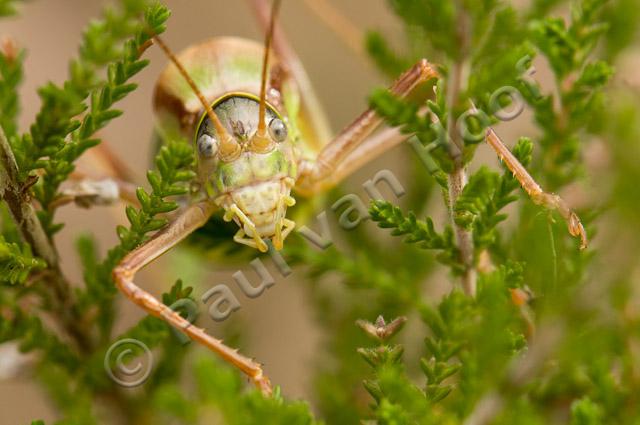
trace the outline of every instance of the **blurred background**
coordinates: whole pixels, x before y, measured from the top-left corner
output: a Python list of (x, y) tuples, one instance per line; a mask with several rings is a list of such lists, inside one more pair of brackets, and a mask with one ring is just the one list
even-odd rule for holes
[[(284, 279), (276, 271), (277, 284), (255, 300), (244, 297), (234, 285), (231, 275), (236, 269), (220, 270), (219, 264), (210, 264), (207, 269), (193, 270), (186, 253), (176, 252), (162, 258), (139, 275), (138, 283), (156, 295), (168, 289), (178, 276), (195, 287), (197, 295), (219, 283), (225, 283), (233, 289), (243, 306), (226, 321), (225, 326), (245, 328), (245, 354), (264, 362), (266, 372), (288, 397), (311, 399), (310, 378), (306, 367), (313, 367), (315, 354), (323, 349), (322, 336), (313, 325), (313, 319), (305, 306), (305, 293), (301, 287), (304, 273), (295, 273)], [(346, 125), (367, 106), (367, 97), (373, 88), (389, 84), (366, 59), (354, 54), (300, 1), (283, 1), (281, 23), (299, 54), (327, 112), (334, 130)], [(98, 15), (108, 1), (90, 0), (33, 0), (21, 9), (20, 16), (1, 21), (0, 36), (9, 35), (28, 51), (25, 67), (25, 80), (21, 91), (23, 110), (21, 124), (24, 131), (41, 105), (35, 89), (48, 81), (62, 82), (67, 75), (68, 60), (75, 54), (79, 38), (87, 22)], [(141, 87), (116, 106), (125, 112), (100, 134), (137, 177), (137, 183), (142, 184), (153, 154), (151, 143), (153, 124), (151, 101), (155, 80), (167, 62), (156, 48), (147, 52), (152, 64), (134, 79)], [(262, 40), (260, 30), (245, 2), (214, 0), (165, 0), (165, 4), (174, 12), (164, 38), (175, 51), (210, 37), (228, 35)], [(78, 234), (93, 234), (97, 239), (103, 252), (116, 243), (115, 224), (125, 222), (122, 205), (86, 211), (70, 206), (64, 208), (58, 219), (67, 225), (57, 238), (64, 264), (72, 280), (82, 280), (74, 249), (74, 240)], [(53, 420), (56, 416), (46, 397), (27, 374), (0, 381), (0, 424), (27, 423), (34, 418)], [(362, 29), (377, 29), (389, 36), (401, 37), (399, 25), (383, 0), (334, 0), (333, 4)], [(402, 159), (409, 149), (401, 146), (349, 178), (348, 186), (362, 194), (361, 184), (381, 168), (389, 168), (402, 175)], [(591, 179), (593, 193), (607, 189), (607, 152), (602, 145), (594, 143), (589, 146), (586, 157), (588, 170), (602, 179)], [(640, 57), (637, 47), (625, 53), (617, 66), (616, 83), (637, 87), (640, 83)], [(514, 137), (533, 131), (528, 110), (519, 119), (502, 125), (501, 132), (506, 142), (512, 142)], [(134, 307), (121, 299), (122, 318), (117, 328), (125, 329), (144, 315)], [(637, 255), (623, 251), (625, 244), (611, 244), (615, 237), (605, 231), (595, 241), (595, 246), (605, 244), (612, 249), (612, 255)], [(472, 167), (476, 168), (484, 161), (496, 165), (495, 157), (483, 147)], [(220, 326), (205, 316), (198, 322), (214, 335), (220, 334)], [(536, 62), (537, 71), (535, 78), (544, 85), (549, 75), (544, 62)], [(569, 204), (580, 202), (581, 191), (566, 193)], [(447, 292), (448, 284), (431, 286), (433, 291)], [(446, 211), (434, 211), (432, 215), (444, 217)], [(616, 219), (604, 217), (603, 221)]]

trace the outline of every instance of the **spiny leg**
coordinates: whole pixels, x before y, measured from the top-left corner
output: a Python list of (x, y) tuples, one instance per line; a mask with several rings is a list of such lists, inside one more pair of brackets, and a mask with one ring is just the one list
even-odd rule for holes
[[(240, 222), (240, 229), (234, 237), (234, 240), (239, 243), (247, 245), (258, 249), (262, 252), (268, 252), (268, 245), (261, 239), (253, 222), (236, 204), (232, 204), (225, 213), (223, 218), (226, 222), (230, 221), (236, 216)], [(244, 236), (247, 233), (243, 230), (246, 226), (249, 229), (250, 235), (246, 235), (252, 238), (247, 240)]]
[(245, 237), (247, 235), (246, 234), (243, 229), (239, 229), (234, 235), (233, 240), (237, 243), (245, 245), (255, 249), (259, 249), (258, 248), (257, 244), (254, 239), (249, 238)]
[(562, 198), (556, 194), (544, 192), (518, 160), (508, 149), (497, 135), (493, 129), (489, 128), (486, 133), (486, 141), (492, 147), (499, 157), (516, 178), (535, 204), (540, 205), (551, 210), (557, 210), (567, 223), (569, 233), (575, 237), (579, 237), (581, 241), (581, 249), (586, 248), (588, 243), (586, 232), (578, 216), (573, 212)]
[(276, 206), (275, 221), (275, 226), (273, 242), (274, 248), (277, 250), (281, 250), (283, 247), (283, 240), (282, 229), (284, 218), (282, 211), (284, 206), (284, 196), (281, 196), (278, 201)]
[(294, 206), (296, 203), (295, 199), (289, 195), (280, 195), (276, 207), (274, 220), (275, 226), (273, 241), (274, 248), (277, 250), (281, 250), (283, 248), (285, 239), (295, 227), (295, 223), (292, 221), (285, 218), (286, 207)]
[(365, 140), (350, 153), (336, 167), (333, 173), (322, 181), (318, 189), (327, 189), (336, 185), (353, 173), (374, 159), (396, 146), (406, 141), (409, 136), (400, 132), (398, 128), (387, 128), (371, 136)]
[(258, 250), (262, 252), (268, 252), (268, 245), (262, 240), (259, 244), (257, 241), (261, 239), (254, 237), (249, 237), (243, 229), (239, 229), (236, 233), (233, 238), (234, 242), (245, 245)]
[(295, 229), (296, 225), (297, 224), (293, 221), (285, 218), (283, 221), (284, 229), (282, 232), (282, 237), (284, 241), (290, 233)]
[[(322, 187), (324, 181), (331, 180), (336, 170), (349, 158), (351, 153), (364, 144), (375, 129), (382, 124), (383, 119), (376, 114), (374, 110), (370, 109), (361, 114), (352, 124), (347, 127), (320, 152), (314, 164), (308, 164), (307, 169), (302, 170), (299, 183), (303, 189), (314, 191), (318, 186)], [(398, 96), (406, 96), (421, 84), (437, 77), (438, 73), (429, 62), (423, 59), (403, 74), (390, 88), (390, 92)], [(385, 137), (376, 140), (375, 144), (368, 147), (369, 152), (383, 153), (387, 145), (391, 147), (400, 141), (395, 132), (388, 132)], [(341, 171), (344, 175), (353, 170), (347, 166)]]
[(202, 329), (194, 326), (180, 315), (135, 284), (133, 280), (138, 271), (174, 246), (198, 228), (205, 224), (213, 212), (215, 207), (210, 203), (204, 202), (190, 206), (168, 225), (157, 233), (153, 238), (127, 255), (113, 271), (113, 277), (119, 290), (128, 298), (152, 315), (165, 321), (183, 332), (193, 340), (205, 346), (245, 373), (265, 395), (270, 395), (272, 390), (269, 379), (264, 375), (260, 364), (240, 354), (235, 350), (223, 344), (221, 340), (212, 337)]

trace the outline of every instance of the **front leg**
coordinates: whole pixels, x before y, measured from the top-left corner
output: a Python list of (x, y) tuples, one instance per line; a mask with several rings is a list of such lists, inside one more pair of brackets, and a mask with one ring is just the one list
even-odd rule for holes
[(577, 214), (571, 210), (564, 200), (556, 194), (544, 192), (534, 179), (504, 144), (493, 129), (489, 128), (486, 133), (486, 140), (506, 166), (511, 171), (522, 187), (534, 203), (550, 210), (557, 210), (566, 221), (569, 233), (573, 236), (579, 238), (581, 242), (580, 249), (585, 249), (588, 244), (588, 240), (586, 232)]
[(404, 142), (409, 138), (409, 135), (403, 133), (397, 128), (387, 128), (366, 139), (352, 151), (337, 165), (332, 173), (317, 184), (314, 190), (316, 191), (328, 189), (338, 184), (350, 175), (376, 158), (380, 157), (382, 154)]
[[(336, 183), (336, 177), (340, 178), (347, 175), (363, 164), (362, 158), (371, 159), (399, 143), (403, 139), (398, 130), (392, 129), (382, 133), (380, 137), (369, 138), (372, 132), (383, 123), (383, 119), (370, 109), (359, 116), (353, 123), (348, 126), (320, 152), (315, 162), (302, 167), (297, 185), (304, 191), (315, 191), (329, 183)], [(423, 83), (438, 77), (437, 71), (427, 60), (422, 59), (402, 75), (390, 88), (390, 92), (397, 96), (405, 97)], [(357, 148), (361, 148), (357, 158), (351, 155), (357, 153)]]
[(261, 365), (253, 360), (240, 354), (235, 350), (225, 345), (222, 341), (212, 337), (202, 329), (194, 326), (180, 315), (135, 284), (133, 280), (139, 270), (166, 252), (194, 231), (206, 223), (215, 209), (212, 203), (204, 202), (190, 206), (168, 225), (157, 233), (154, 237), (127, 255), (113, 271), (113, 277), (119, 290), (128, 298), (150, 314), (161, 319), (180, 330), (193, 340), (207, 347), (246, 374), (265, 395), (270, 395), (272, 391), (270, 381), (263, 373)]
[(235, 218), (238, 218), (237, 223), (240, 228), (233, 238), (235, 242), (249, 246), (263, 252), (268, 252), (268, 245), (263, 241), (258, 232), (255, 225), (251, 219), (234, 203), (228, 208), (223, 217), (224, 221), (229, 222)]

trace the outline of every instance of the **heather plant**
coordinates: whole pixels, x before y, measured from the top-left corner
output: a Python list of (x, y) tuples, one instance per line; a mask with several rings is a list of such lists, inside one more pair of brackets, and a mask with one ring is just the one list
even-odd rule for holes
[[(640, 129), (639, 90), (615, 75), (621, 57), (637, 44), (640, 4), (633, 0), (533, 0), (524, 5), (501, 1), (388, 0), (389, 18), (398, 20), (405, 36), (402, 45), (383, 32), (370, 30), (361, 42), (376, 67), (391, 80), (422, 57), (437, 65), (441, 76), (410, 99), (399, 99), (382, 89), (374, 90), (368, 102), (390, 126), (399, 127), (409, 141), (400, 148), (408, 165), (402, 197), (372, 200), (367, 211), (339, 211), (359, 223), (319, 249), (300, 233), (293, 234), (281, 254), (295, 271), (305, 275), (309, 302), (324, 339), (309, 369), (315, 392), (310, 400), (288, 400), (277, 386), (271, 398), (247, 386), (240, 374), (208, 352), (197, 350), (158, 318), (148, 316), (123, 332), (115, 332), (119, 297), (111, 273), (120, 260), (166, 224), (194, 179), (194, 151), (189, 141), (172, 140), (157, 149), (146, 187), (136, 190), (138, 204), (125, 207), (128, 224), (116, 227), (119, 242), (102, 259), (95, 239), (81, 234), (76, 244), (84, 278), (82, 284), (72, 284), (61, 266), (55, 235), (64, 225), (55, 216), (63, 191), (83, 153), (101, 144), (99, 131), (122, 114), (116, 104), (136, 89), (135, 79), (146, 72), (145, 52), (171, 22), (168, 8), (142, 0), (119, 0), (86, 28), (64, 84), (49, 83), (37, 90), (42, 105), (32, 125), (24, 131), (17, 125), (25, 51), (9, 40), (0, 44), (0, 347), (17, 344), (20, 352), (36, 359), (27, 366), (49, 394), (61, 424), (123, 423), (336, 424), (634, 424), (640, 421), (638, 269), (635, 253), (640, 247), (640, 199), (637, 188)], [(523, 130), (517, 140), (502, 139), (543, 190), (565, 197), (586, 228), (588, 246), (569, 232), (563, 214), (535, 201), (505, 164), (479, 160), (480, 151), (496, 155), (484, 140), (490, 127), (500, 133), (505, 120)], [(136, 390), (130, 390), (105, 370), (114, 366), (110, 348), (122, 340), (138, 341), (134, 355), (153, 349), (154, 367)], [(191, 239), (193, 262), (203, 261), (212, 241), (237, 260), (237, 246), (205, 228)], [(161, 298), (166, 306), (198, 304), (190, 282), (177, 281)], [(0, 0), (0, 17), (18, 13), (21, 1)], [(591, 152), (606, 152), (605, 167), (590, 167)], [(540, 68), (552, 75), (550, 86), (539, 83)], [(623, 245), (625, 254), (611, 255), (615, 242)], [(337, 199), (345, 190), (337, 187), (326, 198)], [(317, 229), (313, 212), (306, 223)]]

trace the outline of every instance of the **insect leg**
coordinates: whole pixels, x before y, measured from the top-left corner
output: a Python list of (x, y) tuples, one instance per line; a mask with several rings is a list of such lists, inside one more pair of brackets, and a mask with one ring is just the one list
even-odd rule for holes
[(333, 173), (320, 182), (314, 190), (324, 190), (339, 184), (342, 180), (385, 152), (407, 140), (409, 136), (400, 132), (398, 128), (387, 128), (374, 135), (371, 136), (365, 140), (351, 152), (336, 167)]
[(290, 220), (286, 219), (285, 214), (286, 207), (290, 207), (296, 204), (295, 199), (289, 195), (280, 195), (280, 196), (277, 202), (275, 217), (274, 221), (275, 223), (275, 230), (273, 240), (273, 245), (276, 250), (282, 250), (286, 238), (295, 227), (295, 223)]
[(133, 279), (138, 271), (174, 246), (198, 228), (205, 224), (215, 209), (211, 203), (199, 203), (189, 207), (168, 225), (157, 233), (154, 237), (127, 255), (113, 271), (113, 277), (118, 288), (125, 296), (152, 315), (161, 319), (180, 330), (193, 340), (205, 346), (222, 357), (226, 361), (232, 364), (246, 374), (263, 393), (267, 395), (271, 394), (271, 385), (268, 378), (264, 375), (260, 364), (251, 359), (239, 354), (236, 350), (224, 345), (222, 341), (212, 337), (202, 329), (194, 326), (187, 320), (134, 283)]
[(567, 223), (569, 233), (575, 237), (579, 237), (581, 241), (581, 249), (586, 248), (588, 243), (586, 232), (578, 216), (573, 212), (562, 198), (555, 194), (544, 192), (542, 189), (517, 159), (504, 144), (493, 129), (489, 128), (486, 133), (486, 141), (491, 146), (515, 177), (534, 203), (551, 210), (557, 210)]
[[(383, 121), (373, 110), (369, 109), (362, 114), (351, 124), (346, 128), (320, 152), (314, 164), (301, 172), (299, 185), (312, 189), (318, 185), (322, 186), (323, 182), (328, 179), (332, 179), (335, 172), (350, 156), (358, 147), (363, 145), (370, 135)], [(398, 96), (406, 96), (422, 83), (438, 76), (437, 72), (429, 62), (423, 59), (403, 74), (391, 87), (389, 91)], [(390, 130), (378, 139), (366, 148), (362, 148), (370, 155), (380, 153), (401, 141), (400, 137), (395, 130)], [(347, 164), (342, 172), (347, 174), (352, 170)]]
[(294, 221), (285, 218), (283, 221), (284, 226), (284, 230), (282, 232), (282, 236), (283, 240), (296, 228), (296, 224)]
[[(232, 204), (227, 210), (222, 218), (226, 221), (231, 221), (235, 216), (239, 219), (240, 228), (234, 237), (234, 241), (259, 249), (262, 252), (268, 252), (268, 245), (261, 239), (253, 222), (236, 204)], [(252, 239), (244, 238), (246, 234), (244, 230), (245, 226), (248, 230), (248, 236)]]
[(138, 200), (136, 196), (136, 186), (128, 182), (115, 178), (92, 179), (81, 174), (75, 174), (70, 177), (75, 183), (71, 186), (61, 191), (61, 196), (56, 199), (51, 205), (52, 208), (56, 208), (73, 203), (83, 208), (89, 208), (95, 206), (110, 205), (120, 200), (132, 205), (138, 205)]
[(277, 205), (276, 209), (275, 226), (275, 234), (273, 240), (275, 250), (280, 250), (283, 248), (283, 244), (284, 238), (282, 232), (282, 228), (284, 221), (284, 217), (282, 212), (284, 206), (285, 196), (280, 196)]
[(74, 172), (70, 175), (69, 180), (73, 184), (61, 191), (61, 196), (52, 203), (51, 208), (57, 208), (72, 203), (84, 208), (102, 205), (109, 205), (119, 200), (132, 205), (138, 205), (138, 200), (136, 194), (137, 185), (133, 183), (133, 174), (122, 159), (115, 153), (107, 143), (104, 141), (85, 153)]

